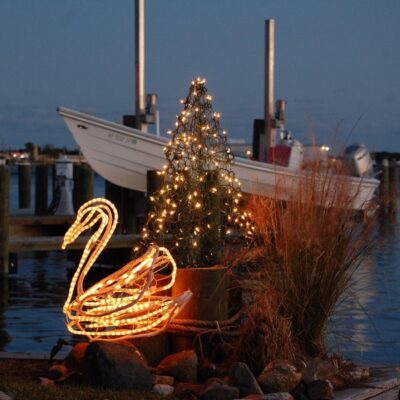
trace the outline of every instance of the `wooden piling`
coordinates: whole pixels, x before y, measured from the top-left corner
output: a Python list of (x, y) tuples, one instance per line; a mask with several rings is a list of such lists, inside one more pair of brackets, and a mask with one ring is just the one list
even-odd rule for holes
[(4, 165), (0, 165), (0, 274), (1, 274), (0, 278), (8, 277), (9, 267), (9, 203), (10, 181), (10, 173), (8, 169)]
[(19, 208), (22, 209), (30, 208), (31, 206), (31, 163), (18, 164), (18, 186), (19, 204)]
[(397, 209), (397, 191), (398, 173), (398, 169), (397, 160), (395, 159), (390, 160), (388, 177), (389, 183), (389, 198), (388, 200), (389, 212), (394, 213), (396, 213)]
[(161, 189), (164, 183), (164, 175), (162, 175), (156, 170), (148, 170), (147, 173), (147, 211), (151, 210), (152, 204), (149, 197), (153, 195), (153, 194)]
[(35, 170), (35, 215), (44, 215), (48, 214), (48, 164), (37, 164)]
[(113, 203), (117, 209), (119, 215), (119, 219), (116, 228), (115, 233), (118, 234), (122, 233), (123, 223), (123, 188), (112, 183), (106, 180), (105, 181), (105, 197)]
[(382, 160), (381, 168), (380, 181), (380, 210), (382, 214), (386, 214), (388, 211), (389, 186), (389, 163), (387, 159), (383, 159), (385, 160)]
[(77, 211), (79, 207), (88, 201), (93, 198), (93, 194), (94, 174), (92, 169), (89, 164), (85, 163), (75, 163), (73, 170), (73, 178), (74, 182), (73, 197), (74, 210)]

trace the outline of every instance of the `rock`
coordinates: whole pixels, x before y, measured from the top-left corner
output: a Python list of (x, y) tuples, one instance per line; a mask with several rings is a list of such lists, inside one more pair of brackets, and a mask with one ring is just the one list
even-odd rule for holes
[(53, 386), (55, 385), (55, 381), (54, 380), (43, 377), (39, 377), (40, 382), (40, 386)]
[(297, 372), (296, 368), (287, 361), (283, 360), (276, 360), (267, 365), (260, 375), (258, 376), (257, 380), (261, 388), (264, 393), (271, 393), (290, 392), (300, 383), (302, 376), (301, 374)]
[(307, 363), (306, 368), (302, 372), (302, 380), (308, 384), (314, 381), (319, 380), (324, 380), (333, 375), (337, 374), (338, 370), (334, 364), (318, 357), (311, 360)]
[(153, 374), (152, 377), (152, 381), (153, 385), (161, 384), (166, 385), (174, 385), (175, 381), (175, 379), (173, 376), (163, 375), (159, 375)]
[(254, 376), (247, 365), (242, 362), (237, 362), (232, 364), (229, 370), (229, 377), (233, 385), (235, 385), (239, 390), (241, 397), (246, 396), (250, 394), (264, 394)]
[(47, 377), (48, 378), (54, 381), (60, 380), (65, 378), (68, 374), (68, 370), (66, 366), (62, 364), (53, 364), (49, 369)]
[(279, 392), (281, 393), (275, 393), (260, 395), (249, 395), (244, 398), (246, 400), (294, 400), (293, 396), (289, 393), (283, 392)]
[(162, 359), (166, 357), (169, 353), (169, 336), (167, 332), (161, 332), (155, 336), (146, 337), (140, 338), (135, 338), (128, 341), (141, 351), (141, 353), (145, 355), (148, 364), (152, 366), (158, 365)]
[(88, 342), (80, 342), (76, 344), (75, 344), (69, 353), (64, 360), (64, 364), (70, 372), (71, 371), (76, 371), (82, 373), (83, 373), (83, 362), (85, 353), (87, 348), (89, 344)]
[(262, 399), (263, 400), (294, 400), (293, 396), (289, 393), (285, 392), (280, 392), (278, 393), (271, 393), (263, 396)]
[(198, 381), (197, 380), (198, 358), (194, 350), (185, 350), (178, 353), (172, 354), (163, 359), (155, 370), (155, 374), (168, 375), (172, 376), (177, 380), (183, 382), (190, 382), (194, 383)]
[(212, 377), (216, 377), (217, 371), (216, 365), (206, 358), (205, 360), (200, 363), (198, 367), (198, 377), (203, 381), (205, 381)]
[(309, 399), (302, 390), (294, 389), (291, 393), (292, 397), (293, 395), (294, 400), (309, 400)]
[(84, 380), (94, 386), (122, 389), (152, 390), (152, 376), (146, 363), (143, 356), (134, 346), (128, 346), (118, 342), (96, 341), (89, 344), (86, 351), (84, 359)]
[(3, 391), (1, 389), (0, 392), (0, 400), (12, 400), (12, 397), (11, 397)]
[(239, 388), (235, 387), (228, 384), (222, 380), (217, 378), (210, 378), (206, 383), (205, 387), (200, 394), (200, 400), (231, 400), (239, 398)]
[(307, 388), (307, 396), (308, 396), (310, 400), (332, 400), (333, 398), (333, 388), (331, 383), (327, 380), (323, 381), (322, 380), (318, 380), (309, 384)]
[(345, 388), (349, 386), (349, 379), (346, 378), (339, 374), (337, 374), (335, 375), (330, 376), (326, 379), (333, 385), (334, 390), (340, 390)]
[(165, 396), (171, 395), (174, 391), (174, 387), (170, 385), (164, 384), (155, 384), (153, 388), (153, 392)]
[(188, 399), (192, 400), (198, 398), (200, 394), (203, 389), (203, 385), (199, 384), (184, 382), (179, 383), (175, 384), (175, 389), (174, 396), (180, 399)]
[(369, 376), (369, 369), (368, 367), (364, 367), (353, 364), (349, 364), (345, 370), (345, 374), (355, 381), (360, 381), (368, 378)]

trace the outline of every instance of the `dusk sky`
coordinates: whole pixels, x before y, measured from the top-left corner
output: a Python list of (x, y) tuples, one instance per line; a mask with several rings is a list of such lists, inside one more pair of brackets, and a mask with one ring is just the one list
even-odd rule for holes
[[(186, 96), (191, 79), (200, 76), (207, 78), (207, 86), (214, 99), (214, 110), (222, 113), (221, 123), (231, 138), (252, 139), (253, 118), (263, 118), (264, 88), (264, 20), (272, 18), (276, 21), (276, 57), (275, 98), (287, 98), (287, 127), (295, 137), (304, 142), (310, 142), (311, 130), (315, 131), (318, 143), (337, 145), (363, 141), (371, 151), (385, 150), (400, 151), (400, 0), (280, 0), (146, 0), (146, 92), (157, 93), (162, 132), (174, 127), (175, 115), (182, 109), (179, 100)], [(28, 141), (43, 145), (76, 147), (71, 135), (56, 111), (57, 106), (69, 107), (114, 121), (134, 111), (134, 0), (76, 0), (66, 1), (44, 0), (0, 0), (0, 148), (21, 147)]]

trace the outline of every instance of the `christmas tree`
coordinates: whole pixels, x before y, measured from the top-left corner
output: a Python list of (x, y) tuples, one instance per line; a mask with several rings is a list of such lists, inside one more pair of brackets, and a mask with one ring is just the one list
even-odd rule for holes
[(164, 149), (167, 161), (162, 173), (165, 179), (163, 187), (150, 198), (152, 206), (142, 233), (142, 238), (145, 244), (151, 243), (168, 246), (179, 267), (206, 267), (216, 264), (227, 241), (240, 235), (244, 236), (251, 235), (252, 228), (247, 215), (240, 210), (242, 195), (239, 182), (232, 170), (233, 155), (227, 143), (227, 132), (220, 127), (220, 114), (212, 111), (212, 97), (208, 95), (204, 79), (196, 78), (191, 84), (187, 98), (182, 101), (184, 107), (177, 119), (174, 130), (167, 132), (172, 135), (171, 140)]

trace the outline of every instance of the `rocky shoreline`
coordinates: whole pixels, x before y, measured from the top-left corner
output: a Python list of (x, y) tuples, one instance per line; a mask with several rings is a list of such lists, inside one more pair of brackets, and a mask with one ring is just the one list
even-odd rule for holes
[[(162, 395), (184, 400), (244, 399), (257, 400), (294, 400), (365, 399), (371, 397), (354, 397), (354, 390), (361, 393), (385, 391), (385, 387), (382, 383), (384, 377), (371, 377), (370, 368), (342, 361), (341, 363), (316, 358), (306, 363), (299, 361), (293, 363), (283, 360), (277, 360), (268, 364), (258, 376), (254, 376), (246, 364), (242, 362), (235, 362), (228, 364), (216, 364), (206, 359), (200, 360), (195, 350), (186, 350), (169, 355), (154, 366), (149, 366), (144, 355), (133, 344), (99, 341), (90, 343), (82, 343), (75, 345), (64, 360), (57, 360), (49, 367), (48, 360), (17, 360), (13, 359), (0, 361), (0, 377), (7, 373), (12, 373), (12, 364), (17, 375), (25, 373), (16, 366), (25, 363), (24, 371), (30, 368), (30, 379), (40, 378), (40, 385), (87, 385), (117, 389), (133, 389), (150, 391)], [(400, 383), (400, 369), (392, 368), (393, 377), (386, 384), (386, 389), (398, 390)], [(346, 392), (350, 392), (351, 396), (346, 398)], [(381, 380), (381, 384), (376, 383), (376, 379)], [(4, 369), (4, 362), (9, 365)]]

